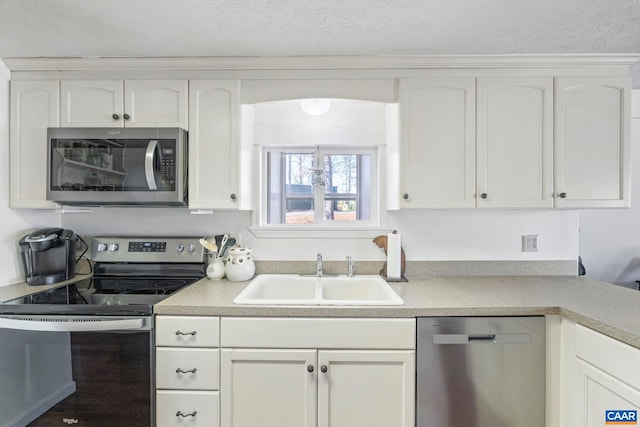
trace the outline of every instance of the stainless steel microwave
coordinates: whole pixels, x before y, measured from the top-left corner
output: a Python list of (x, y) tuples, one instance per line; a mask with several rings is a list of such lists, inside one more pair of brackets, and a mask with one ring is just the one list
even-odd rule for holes
[(65, 205), (91, 206), (130, 205), (182, 206), (187, 204), (187, 132), (182, 128), (48, 128), (47, 199)]

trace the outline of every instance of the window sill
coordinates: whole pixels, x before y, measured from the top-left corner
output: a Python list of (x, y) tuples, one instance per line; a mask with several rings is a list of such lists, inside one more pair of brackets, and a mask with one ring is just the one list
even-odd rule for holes
[(387, 234), (391, 230), (387, 228), (375, 227), (350, 228), (342, 227), (297, 227), (287, 226), (285, 227), (252, 227), (248, 229), (256, 238), (289, 239), (305, 239), (309, 238), (318, 239), (371, 239), (381, 234)]

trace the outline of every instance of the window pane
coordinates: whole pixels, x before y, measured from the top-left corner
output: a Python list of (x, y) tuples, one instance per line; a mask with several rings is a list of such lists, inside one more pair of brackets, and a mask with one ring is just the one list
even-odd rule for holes
[(267, 220), (268, 224), (295, 224), (314, 223), (314, 194), (311, 182), (313, 162), (313, 154), (307, 153), (291, 153), (267, 152), (268, 166), (268, 193)]
[(355, 199), (347, 200), (325, 200), (325, 220), (344, 221), (353, 221), (357, 220), (357, 203)]
[(313, 188), (311, 183), (314, 154), (308, 153), (285, 153), (285, 187), (286, 199), (285, 224), (306, 224), (315, 222), (314, 213), (314, 209)]
[(266, 201), (267, 209), (266, 216), (268, 224), (315, 224), (327, 221), (341, 221), (354, 222), (362, 220), (371, 220), (372, 186), (372, 154), (328, 154), (320, 151), (310, 152), (284, 152), (280, 150), (266, 150), (267, 188)]
[[(324, 200), (324, 219), (330, 221), (345, 221), (366, 220), (370, 219), (370, 210), (368, 206), (362, 206), (363, 202), (368, 204), (370, 191), (370, 172), (370, 155), (339, 154), (324, 155), (326, 182)], [(363, 201), (362, 193), (367, 194), (366, 201)]]

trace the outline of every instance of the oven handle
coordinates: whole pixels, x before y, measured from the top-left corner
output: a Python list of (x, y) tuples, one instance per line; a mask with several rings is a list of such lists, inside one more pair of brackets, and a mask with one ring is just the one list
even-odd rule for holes
[(36, 318), (33, 320), (0, 317), (0, 329), (7, 329), (37, 331), (60, 332), (82, 332), (105, 331), (130, 330), (145, 329), (145, 319), (140, 318), (128, 319), (119, 319), (115, 320), (103, 319), (98, 320), (90, 318), (86, 320), (80, 319), (71, 319), (47, 317), (48, 318)]
[(157, 190), (157, 185), (155, 180), (154, 167), (154, 161), (156, 153), (156, 149), (158, 144), (158, 140), (150, 140), (147, 147), (145, 157), (145, 175), (149, 190)]

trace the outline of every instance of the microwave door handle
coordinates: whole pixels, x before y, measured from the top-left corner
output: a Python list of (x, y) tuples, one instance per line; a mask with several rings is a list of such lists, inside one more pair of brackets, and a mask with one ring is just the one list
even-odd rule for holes
[(103, 331), (130, 330), (143, 329), (145, 326), (145, 319), (140, 318), (111, 320), (97, 320), (91, 319), (87, 321), (82, 321), (46, 320), (42, 320), (37, 318), (30, 320), (0, 317), (0, 329), (5, 329), (35, 331), (60, 332), (82, 332)]
[(157, 185), (155, 180), (154, 167), (154, 162), (156, 150), (158, 144), (158, 140), (150, 140), (147, 146), (145, 157), (145, 174), (147, 183), (149, 190), (157, 190)]

